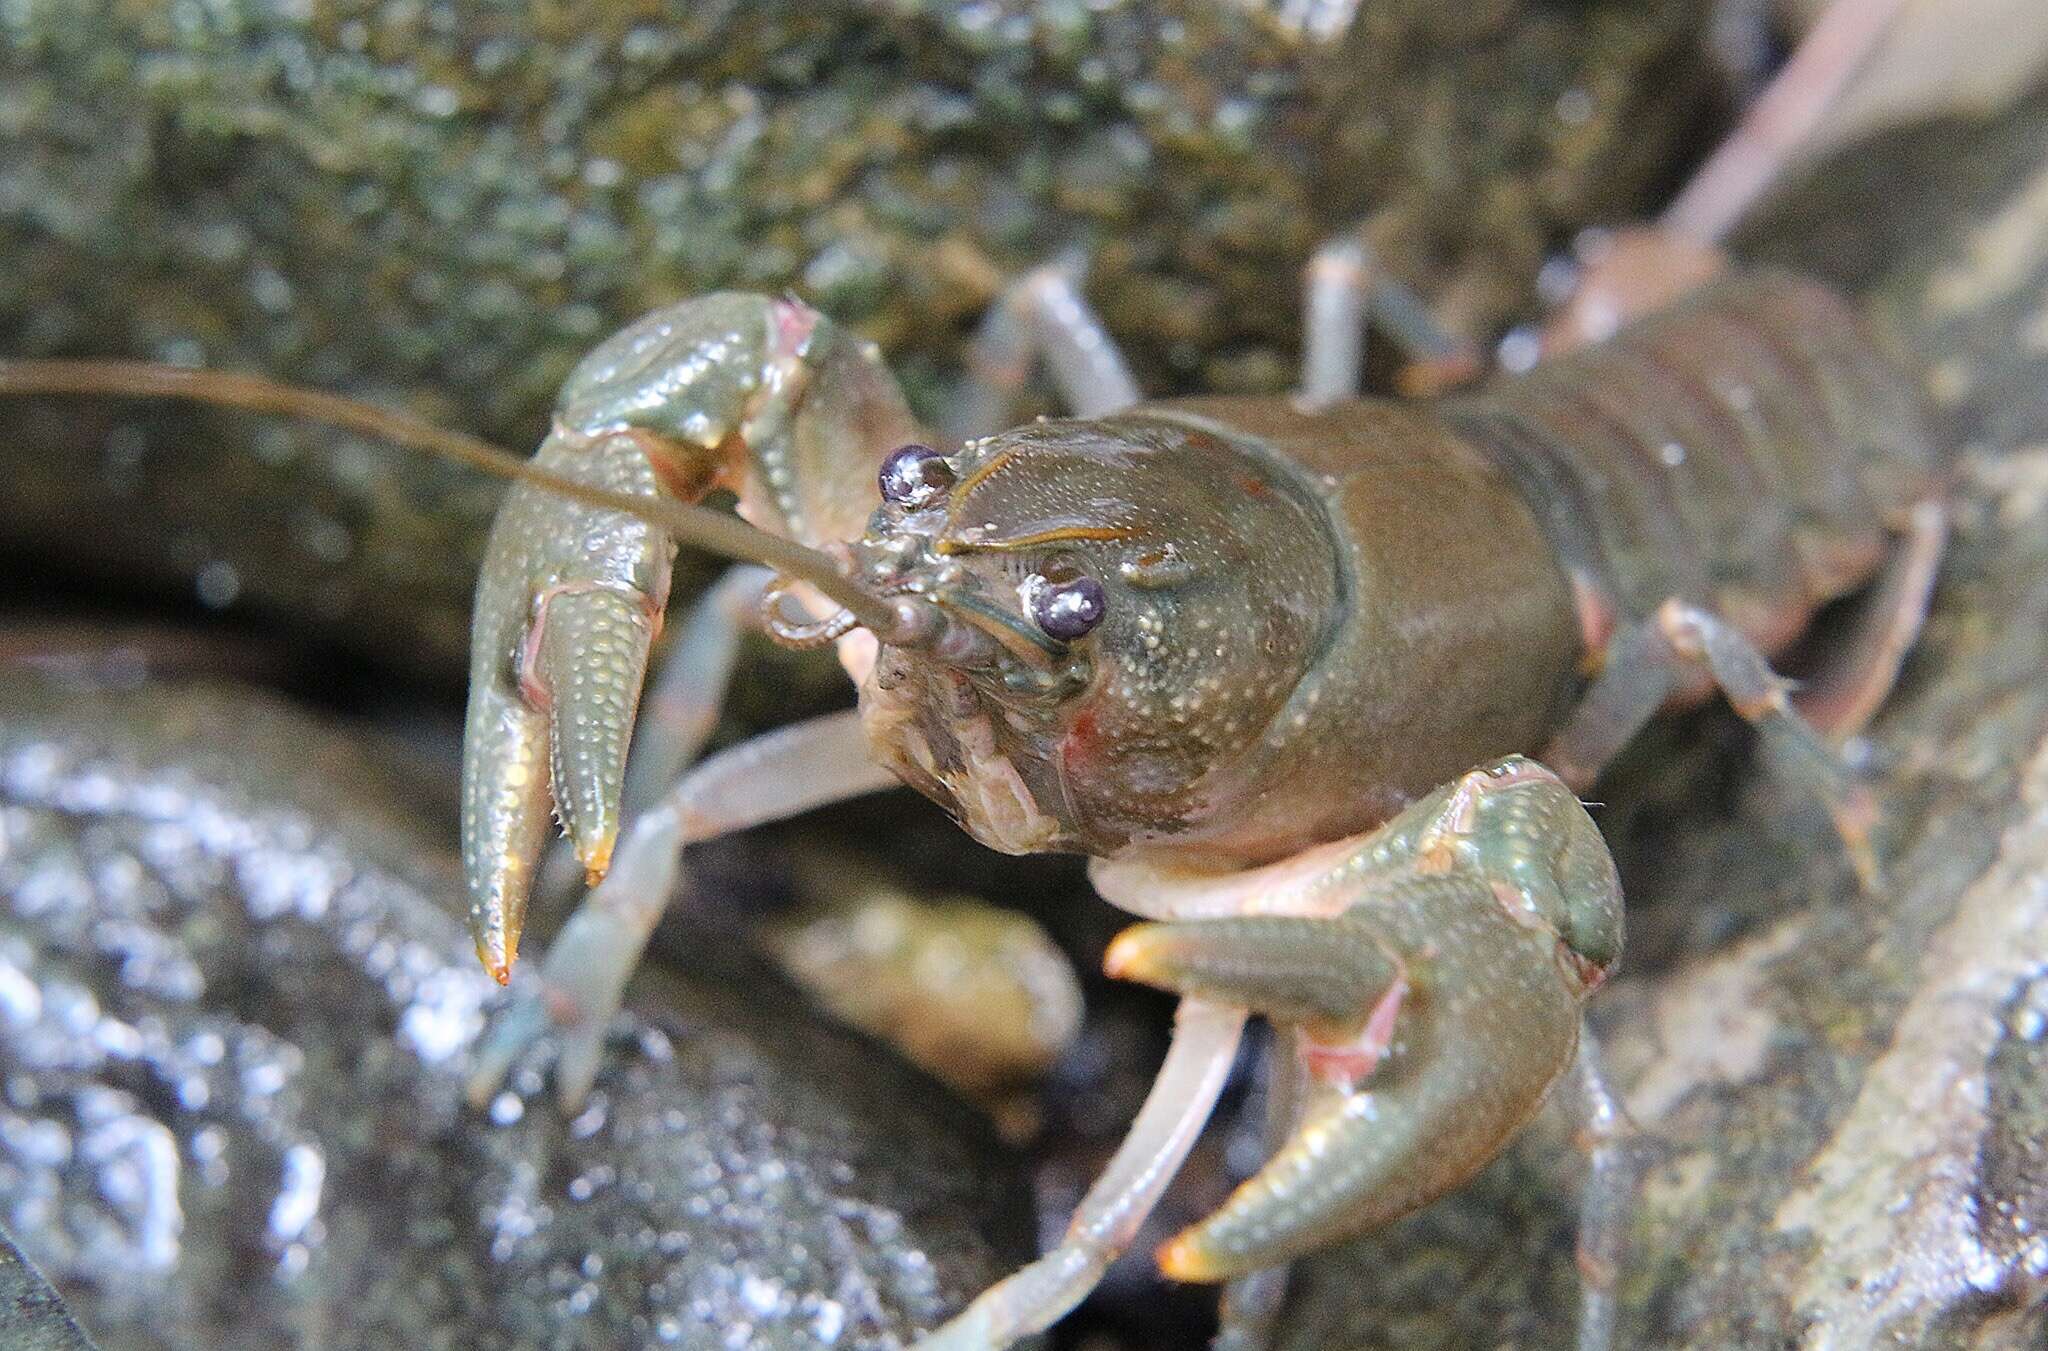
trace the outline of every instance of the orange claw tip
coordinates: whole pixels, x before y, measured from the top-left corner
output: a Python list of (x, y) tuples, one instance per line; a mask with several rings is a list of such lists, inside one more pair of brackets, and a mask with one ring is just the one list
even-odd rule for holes
[(1139, 925), (1124, 930), (1108, 945), (1103, 957), (1103, 971), (1112, 979), (1144, 980), (1143, 972), (1146, 962), (1145, 926)]
[(587, 888), (594, 888), (601, 882), (609, 871), (618, 833), (614, 830), (608, 830), (591, 842), (587, 849), (578, 848), (579, 861), (585, 865), (585, 880)]
[(477, 955), (484, 968), (500, 986), (508, 985), (517, 959), (518, 937), (516, 933), (479, 935), (476, 941)]
[(1171, 1279), (1185, 1282), (1212, 1283), (1226, 1279), (1231, 1273), (1191, 1239), (1191, 1231), (1187, 1231), (1162, 1244), (1156, 1252), (1156, 1261), (1162, 1273)]

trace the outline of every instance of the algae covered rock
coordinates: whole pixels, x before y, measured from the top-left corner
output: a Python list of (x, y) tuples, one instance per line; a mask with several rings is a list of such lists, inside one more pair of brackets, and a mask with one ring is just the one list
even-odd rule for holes
[[(1088, 258), (1087, 289), (1152, 390), (1280, 388), (1292, 377), (1302, 264), (1318, 240), (1363, 221), (1384, 260), (1478, 334), (1528, 312), (1542, 256), (1581, 225), (1640, 214), (1715, 98), (1693, 0), (1495, 0), (1471, 7), (1365, 0), (1341, 34), (1301, 30), (1282, 7), (1227, 0), (697, 0), (505, 10), (482, 5), (234, 0), (207, 5), (26, 4), (0, 14), (0, 354), (132, 355), (240, 369), (397, 403), (514, 446), (535, 444), (558, 382), (589, 346), (651, 306), (711, 289), (792, 290), (879, 341), (928, 411), (958, 374), (963, 338), (1009, 277), (1070, 250)], [(305, 428), (78, 401), (0, 407), (0, 549), (263, 612), (417, 669), (457, 670), (469, 587), (496, 485)]]

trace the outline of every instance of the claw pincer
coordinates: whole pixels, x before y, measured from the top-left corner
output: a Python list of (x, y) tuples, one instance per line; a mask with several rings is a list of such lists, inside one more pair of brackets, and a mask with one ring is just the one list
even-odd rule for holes
[[(500, 983), (510, 978), (551, 802), (592, 884), (605, 875), (618, 834), (626, 756), (649, 655), (667, 599), (675, 545), (660, 528), (621, 513), (567, 502), (521, 483), (510, 490), (490, 535), (476, 595), (464, 770), (462, 838), (470, 921), (481, 959)], [(633, 496), (694, 502), (718, 487), (737, 493), (743, 516), (805, 543), (857, 536), (880, 450), (910, 437), (910, 415), (870, 349), (794, 301), (719, 293), (658, 310), (596, 348), (568, 378), (534, 464), (560, 476)], [(845, 450), (855, 442), (879, 447), (867, 464)]]
[(1429, 795), (1286, 895), (1267, 898), (1291, 912), (1140, 924), (1119, 937), (1106, 957), (1111, 974), (1258, 1012), (1280, 1026), (1300, 1028), (1311, 1091), (1300, 1124), (1271, 1160), (1215, 1213), (1164, 1245), (1161, 1269), (1178, 1279), (1215, 1281), (1258, 1270), (1408, 1214), (1464, 1181), (1531, 1117), (1574, 1056), (1582, 1004), (1619, 956), (1622, 905), (1611, 861), (1583, 807), (1555, 776), (1532, 761), (1513, 756)]
[[(669, 583), (673, 548), (655, 527), (602, 510), (567, 505), (522, 486), (514, 486), (492, 532), (476, 599), (464, 777), (462, 838), (471, 894), (470, 919), (480, 956), (495, 977), (506, 980), (515, 957), (532, 875), (542, 847), (551, 799), (586, 871), (600, 877), (607, 867), (619, 825), (617, 811), (634, 708)], [(585, 481), (643, 496), (657, 491), (653, 464), (636, 436), (591, 434), (563, 424), (549, 436), (539, 455), (552, 469)]]

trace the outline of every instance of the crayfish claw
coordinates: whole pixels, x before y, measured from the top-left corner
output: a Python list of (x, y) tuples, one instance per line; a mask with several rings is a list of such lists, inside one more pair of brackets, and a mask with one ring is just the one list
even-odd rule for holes
[(472, 693), (466, 733), (461, 835), (465, 871), (469, 881), (469, 924), (481, 962), (500, 985), (507, 983), (516, 960), (532, 878), (547, 836), (548, 770), (547, 764), (548, 720), (512, 689), (497, 686)]
[[(474, 604), (470, 713), (466, 735), (463, 846), (472, 927), (483, 962), (502, 983), (510, 976), (551, 802), (593, 887), (605, 877), (621, 832), (625, 765), (648, 658), (668, 596), (675, 538), (632, 514), (566, 499), (527, 482), (510, 489), (492, 530)], [(692, 504), (717, 487), (736, 492), (741, 513), (757, 525), (808, 544), (857, 537), (872, 507), (876, 468), (890, 448), (916, 438), (910, 412), (872, 346), (795, 301), (720, 292), (656, 310), (594, 348), (563, 384), (552, 429), (533, 458), (536, 468), (617, 495)]]
[(656, 622), (644, 597), (601, 586), (560, 591), (545, 600), (543, 614), (534, 621), (539, 635), (536, 674), (548, 692), (551, 720), (551, 777), (556, 811), (591, 886), (605, 876), (618, 835), (628, 748)]
[[(472, 931), (485, 964), (502, 984), (512, 969), (552, 801), (586, 869), (602, 872), (617, 833), (625, 756), (649, 649), (668, 588), (673, 547), (661, 530), (615, 512), (566, 503), (523, 483), (511, 489), (490, 534), (474, 607), (470, 706), (465, 735), (463, 850)], [(656, 472), (641, 441), (623, 436), (592, 438), (559, 427), (540, 448), (535, 461), (566, 477), (643, 497), (657, 494)]]
[[(1612, 862), (1584, 809), (1556, 776), (1534, 761), (1512, 757), (1461, 776), (1307, 870), (1289, 862), (1234, 876), (1228, 885), (1263, 912), (1141, 924), (1118, 936), (1105, 958), (1110, 973), (1256, 1012), (1297, 1033), (1285, 1039), (1307, 1086), (1300, 1124), (1217, 1211), (1164, 1244), (1157, 1257), (1164, 1274), (1187, 1281), (1230, 1281), (1406, 1216), (1464, 1181), (1500, 1153), (1572, 1062), (1579, 1035), (1582, 1003), (1620, 957), (1620, 896)], [(1224, 900), (1226, 888), (1213, 884), (1181, 893), (1182, 912)], [(1169, 889), (1153, 913), (1173, 913), (1176, 901)]]

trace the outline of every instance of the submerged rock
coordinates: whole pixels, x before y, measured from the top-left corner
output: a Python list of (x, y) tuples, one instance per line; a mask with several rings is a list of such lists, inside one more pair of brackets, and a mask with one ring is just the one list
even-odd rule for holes
[(1017, 1168), (979, 1117), (873, 1045), (816, 1017), (763, 966), (705, 941), (690, 969), (656, 978), (582, 1111), (567, 1117), (529, 1067), (481, 1113), (464, 1105), (461, 1082), (492, 991), (449, 904), (461, 892), (446, 850), (397, 806), (408, 794), (373, 748), (249, 690), (201, 687), (109, 694), (11, 678), (0, 692), (0, 1214), (106, 1349), (325, 1346), (593, 1347), (895, 1347), (1028, 1255), (1031, 1218)]

